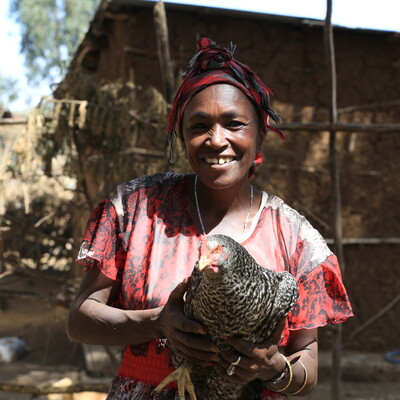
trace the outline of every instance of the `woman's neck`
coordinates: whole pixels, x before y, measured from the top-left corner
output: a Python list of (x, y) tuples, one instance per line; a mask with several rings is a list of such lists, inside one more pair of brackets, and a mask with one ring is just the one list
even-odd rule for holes
[[(206, 234), (215, 234), (219, 233), (237, 237), (241, 236), (249, 227), (252, 219), (259, 207), (261, 195), (256, 189), (252, 188), (250, 183), (246, 180), (228, 188), (224, 189), (213, 189), (203, 184), (198, 180), (196, 186), (194, 177), (188, 181), (188, 187), (189, 211), (200, 232), (203, 233), (203, 226)], [(196, 202), (196, 193), (197, 195), (197, 205)]]

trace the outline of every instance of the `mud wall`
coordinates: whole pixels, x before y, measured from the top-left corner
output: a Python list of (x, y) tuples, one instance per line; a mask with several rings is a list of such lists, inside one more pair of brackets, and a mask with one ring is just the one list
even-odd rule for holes
[[(195, 39), (200, 36), (209, 36), (221, 44), (237, 43), (236, 56), (255, 70), (273, 90), (272, 106), (281, 116), (283, 122), (327, 122), (328, 93), (322, 26), (291, 19), (256, 16), (252, 14), (218, 14), (210, 9), (196, 8), (179, 10), (169, 6), (167, 13), (171, 52), (175, 74), (178, 80), (195, 51)], [(398, 158), (400, 147), (400, 132), (380, 133), (338, 132), (338, 150), (340, 162), (344, 238), (379, 238), (400, 237)], [(400, 36), (392, 33), (334, 28), (337, 70), (339, 121), (370, 124), (398, 122), (400, 75)], [(329, 172), (329, 132), (290, 131), (286, 133), (288, 139), (283, 143), (270, 132), (267, 137), (264, 150), (264, 161), (254, 180), (254, 184), (268, 192), (276, 194), (305, 215), (325, 237), (332, 238), (331, 194)], [(118, 14), (99, 15), (95, 31), (92, 26), (73, 63), (71, 73), (87, 73), (100, 82), (133, 80), (140, 87), (154, 86), (162, 91), (162, 75), (159, 66), (152, 8), (139, 6), (116, 10)], [(399, 244), (345, 245), (345, 280), (354, 308), (355, 316), (344, 325), (345, 347), (358, 350), (388, 351), (399, 347), (400, 327), (396, 320), (399, 314), (400, 302), (395, 305), (375, 322), (350, 340), (351, 332), (386, 306), (400, 292)], [(332, 332), (329, 327), (321, 331), (321, 346), (327, 346)]]

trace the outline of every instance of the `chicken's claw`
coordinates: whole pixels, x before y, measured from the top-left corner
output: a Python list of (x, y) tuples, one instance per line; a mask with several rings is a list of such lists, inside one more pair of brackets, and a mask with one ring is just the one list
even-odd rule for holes
[(188, 364), (184, 364), (178, 368), (170, 374), (155, 388), (155, 392), (161, 392), (161, 390), (171, 382), (177, 381), (179, 398), (182, 400), (186, 400), (185, 393), (187, 391), (191, 400), (197, 400), (194, 387), (190, 377), (190, 373), (192, 365)]

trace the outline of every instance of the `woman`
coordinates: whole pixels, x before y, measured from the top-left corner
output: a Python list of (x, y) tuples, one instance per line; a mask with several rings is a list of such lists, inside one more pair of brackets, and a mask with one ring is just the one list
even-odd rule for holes
[[(278, 119), (269, 106), (269, 89), (251, 69), (233, 58), (233, 49), (222, 48), (206, 38), (198, 42), (198, 51), (190, 62), (183, 82), (176, 95), (170, 116), (168, 130), (171, 140), (177, 132), (183, 141), (186, 155), (195, 174), (158, 174), (137, 179), (119, 186), (117, 195), (101, 203), (93, 212), (86, 229), (78, 260), (88, 266), (70, 313), (68, 333), (72, 340), (87, 343), (126, 346), (122, 364), (109, 392), (108, 399), (139, 399), (178, 398), (174, 387), (168, 386), (160, 396), (152, 390), (172, 371), (169, 349), (197, 365), (212, 366), (228, 380), (244, 384), (258, 379), (263, 385), (262, 399), (284, 399), (288, 395), (306, 395), (315, 387), (317, 379), (317, 328), (326, 324), (342, 322), (352, 314), (336, 260), (318, 232), (301, 216), (278, 198), (257, 190), (248, 182), (261, 160), (261, 146), (269, 126), (269, 118)], [(256, 346), (233, 337), (225, 339), (235, 350), (222, 352), (208, 339), (201, 323), (187, 319), (182, 312), (183, 299), (188, 283), (188, 279), (198, 255), (198, 247), (202, 236), (218, 233), (229, 235), (241, 243), (261, 266), (278, 270), (287, 270), (297, 278), (300, 297), (293, 310), (268, 341)]]

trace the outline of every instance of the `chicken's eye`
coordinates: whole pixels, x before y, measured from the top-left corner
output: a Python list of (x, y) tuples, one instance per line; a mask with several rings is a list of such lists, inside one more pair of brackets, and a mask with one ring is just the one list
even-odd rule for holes
[(219, 254), (221, 249), (220, 246), (216, 246), (218, 247), (214, 248), (211, 254)]

